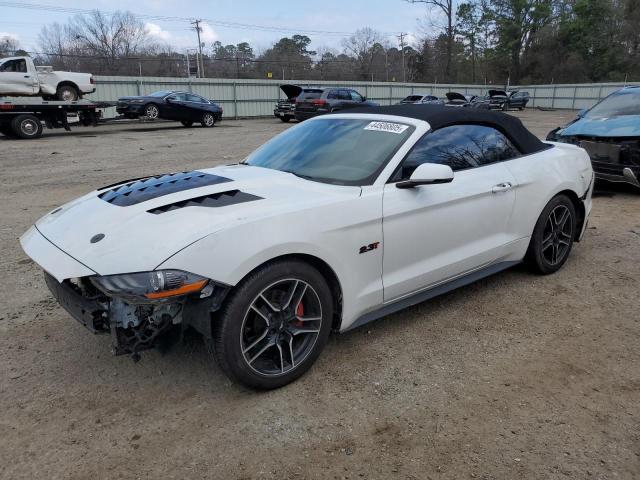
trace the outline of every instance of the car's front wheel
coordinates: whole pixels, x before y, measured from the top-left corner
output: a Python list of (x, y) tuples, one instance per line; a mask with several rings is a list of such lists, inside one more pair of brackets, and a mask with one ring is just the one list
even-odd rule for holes
[(189, 128), (193, 126), (193, 121), (181, 121), (182, 125), (185, 127)]
[(215, 116), (211, 113), (207, 113), (203, 114), (201, 123), (203, 127), (208, 128), (213, 127), (215, 124), (216, 120)]
[(526, 263), (536, 272), (542, 274), (551, 274), (559, 270), (565, 263), (571, 251), (576, 229), (576, 213), (574, 204), (567, 196), (562, 194), (553, 198), (547, 205), (540, 216), (536, 224), (525, 259)]
[(214, 336), (213, 349), (216, 360), (230, 378), (248, 387), (259, 389), (273, 389), (287, 384), (303, 375), (316, 360), (327, 341), (330, 332), (333, 314), (333, 303), (330, 289), (324, 277), (314, 268), (303, 262), (295, 260), (287, 260), (268, 264), (249, 275), (236, 289), (226, 303), (219, 317), (214, 320)]

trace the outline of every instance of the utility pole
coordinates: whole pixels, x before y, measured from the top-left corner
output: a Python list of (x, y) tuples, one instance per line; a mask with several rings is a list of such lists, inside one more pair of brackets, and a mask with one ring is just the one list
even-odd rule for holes
[(197, 19), (190, 23), (195, 26), (195, 29), (197, 33), (199, 56), (198, 70), (200, 77), (204, 77), (204, 63), (202, 53), (202, 45), (200, 37), (200, 33), (202, 29), (199, 24), (203, 21), (201, 19)]
[(402, 53), (402, 65), (403, 83), (406, 83), (406, 79), (405, 60), (405, 53), (404, 48), (405, 46), (404, 39), (407, 34), (403, 32), (401, 32), (397, 37), (399, 38), (401, 51)]

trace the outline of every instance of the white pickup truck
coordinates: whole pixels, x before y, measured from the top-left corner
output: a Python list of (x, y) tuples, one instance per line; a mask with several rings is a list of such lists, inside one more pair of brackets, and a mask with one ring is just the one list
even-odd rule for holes
[(92, 93), (96, 90), (95, 80), (91, 74), (60, 71), (53, 71), (52, 67), (36, 67), (30, 57), (8, 57), (0, 59), (0, 96), (42, 96), (44, 100), (55, 99), (69, 101), (78, 100), (84, 94)]

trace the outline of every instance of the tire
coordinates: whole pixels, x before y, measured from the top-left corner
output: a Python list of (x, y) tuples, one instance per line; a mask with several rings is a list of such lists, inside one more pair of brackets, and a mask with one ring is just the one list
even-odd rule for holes
[(192, 121), (181, 121), (181, 123), (184, 127), (188, 128), (192, 127), (194, 122)]
[(216, 116), (213, 114), (209, 112), (205, 112), (202, 117), (201, 124), (202, 126), (206, 128), (210, 128), (214, 126), (216, 122)]
[(282, 122), (287, 123), (291, 120), (291, 117), (279, 117)]
[[(576, 213), (574, 203), (565, 195), (561, 194), (553, 198), (543, 210), (535, 226), (524, 262), (536, 273), (545, 275), (554, 273), (560, 269), (569, 257), (575, 236), (576, 228)], [(565, 218), (566, 213), (570, 217)]]
[(524, 109), (524, 107), (518, 107), (519, 111), (523, 111)]
[(73, 86), (69, 85), (62, 85), (57, 87), (56, 94), (56, 99), (64, 101), (77, 101), (79, 97), (79, 93), (77, 89)]
[(247, 387), (264, 390), (278, 388), (295, 380), (307, 372), (320, 354), (329, 337), (333, 315), (333, 301), (329, 287), (323, 276), (314, 268), (303, 262), (295, 260), (286, 260), (268, 264), (251, 273), (235, 290), (227, 300), (218, 318), (213, 321), (213, 350), (216, 361), (231, 379)]
[(22, 139), (36, 139), (42, 136), (43, 127), (41, 121), (36, 116), (28, 114), (24, 114), (18, 116), (12, 120), (11, 125), (14, 135)]
[(152, 120), (155, 120), (159, 118), (159, 110), (158, 106), (152, 103), (145, 105), (143, 112), (144, 112), (144, 116)]

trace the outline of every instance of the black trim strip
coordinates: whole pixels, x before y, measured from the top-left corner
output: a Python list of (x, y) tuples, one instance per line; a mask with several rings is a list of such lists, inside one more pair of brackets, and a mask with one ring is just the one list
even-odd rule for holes
[(433, 298), (492, 275), (520, 263), (520, 261), (507, 261), (493, 264), (429, 289), (421, 291), (381, 307), (360, 317), (343, 332), (352, 330), (370, 322)]

